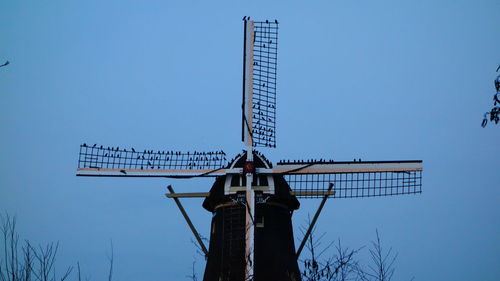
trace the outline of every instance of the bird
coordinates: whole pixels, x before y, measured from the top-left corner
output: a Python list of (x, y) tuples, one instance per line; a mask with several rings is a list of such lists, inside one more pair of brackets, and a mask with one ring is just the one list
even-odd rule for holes
[(275, 24), (278, 24), (278, 22), (275, 18)]
[(8, 65), (11, 63), (8, 61), (7, 60), (4, 64), (0, 65), (0, 67), (3, 67)]
[(267, 21), (266, 19), (266, 24), (269, 23), (268, 19)]
[(125, 170), (121, 169), (123, 170), (120, 170), (120, 173), (127, 174)]
[(130, 148), (133, 150), (131, 151), (135, 153), (136, 152), (134, 148)]
[(246, 20), (246, 16), (244, 16), (242, 20), (245, 21)]
[(87, 144), (85, 143), (84, 142), (82, 146), (84, 147), (87, 147)]

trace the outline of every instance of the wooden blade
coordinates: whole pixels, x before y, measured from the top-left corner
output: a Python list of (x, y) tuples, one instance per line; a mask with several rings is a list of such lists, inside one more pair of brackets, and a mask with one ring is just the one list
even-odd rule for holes
[(95, 145), (91, 146), (84, 144), (80, 146), (80, 150), (77, 172), (77, 176), (111, 176), (134, 177), (192, 177), (207, 176), (212, 177), (226, 174), (225, 167), (227, 163), (224, 151), (206, 152), (155, 151), (149, 150), (138, 151), (133, 148), (129, 149), (123, 149), (111, 147), (106, 147)]
[(176, 170), (170, 169), (150, 169), (146, 170), (130, 169), (120, 169), (98, 168), (77, 168), (77, 176), (91, 176), (114, 177), (159, 177), (180, 178), (203, 177), (213, 177), (225, 175), (232, 169), (226, 169), (222, 168), (209, 170), (209, 169)]
[(281, 162), (277, 164), (276, 168), (272, 169), (272, 173), (281, 174), (325, 174), (348, 173), (375, 172), (395, 172), (418, 171), (423, 171), (422, 164), (424, 163), (420, 160), (412, 160), (410, 161), (369, 161), (349, 162), (345, 161), (341, 162), (303, 162), (285, 163)]

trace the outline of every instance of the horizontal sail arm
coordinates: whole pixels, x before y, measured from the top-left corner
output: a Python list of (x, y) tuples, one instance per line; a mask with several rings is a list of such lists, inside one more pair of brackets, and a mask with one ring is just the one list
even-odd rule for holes
[(330, 196), (332, 198), (351, 198), (385, 196), (421, 193), (423, 162), (417, 159), (416, 161), (381, 161), (347, 162), (323, 162), (279, 163), (274, 169), (268, 169), (268, 173), (283, 175), (293, 191), (300, 197), (311, 198), (321, 198), (317, 193), (328, 190), (329, 183), (334, 184), (333, 191), (336, 193)]
[(225, 153), (222, 151), (206, 152), (155, 151), (151, 150), (136, 151), (134, 148), (126, 149), (121, 149), (118, 147), (105, 147), (95, 144), (91, 146), (83, 144), (80, 149), (77, 172), (77, 176), (109, 176), (142, 177), (192, 177), (207, 176), (212, 177), (226, 174), (226, 168), (227, 162)]

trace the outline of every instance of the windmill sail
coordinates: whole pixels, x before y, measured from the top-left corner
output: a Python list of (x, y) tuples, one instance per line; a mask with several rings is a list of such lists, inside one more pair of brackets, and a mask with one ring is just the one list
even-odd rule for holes
[(242, 139), (254, 147), (276, 147), (276, 85), (277, 61), (278, 21), (267, 21), (260, 22), (250, 21), (245, 21), (244, 68), (243, 95), (243, 102)]
[(77, 176), (111, 176), (134, 177), (184, 177), (207, 176), (216, 176), (224, 174), (224, 168), (227, 163), (226, 156), (223, 151), (203, 152), (157, 151), (149, 150), (137, 151), (134, 149), (123, 149), (111, 147), (106, 147), (94, 145), (90, 146), (83, 144), (80, 149), (77, 172)]
[(299, 162), (289, 163), (279, 162), (276, 168), (272, 169), (273, 173), (283, 174), (285, 178), (292, 190), (298, 197), (309, 198), (315, 198), (322, 197), (322, 192), (326, 192), (330, 183), (334, 183), (332, 198), (350, 198), (383, 196), (422, 193), (422, 161), (418, 160), (416, 161), (376, 161), (354, 162)]

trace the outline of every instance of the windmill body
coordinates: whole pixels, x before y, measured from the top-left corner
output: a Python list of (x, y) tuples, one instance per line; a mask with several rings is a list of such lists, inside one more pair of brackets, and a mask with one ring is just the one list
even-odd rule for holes
[[(280, 161), (275, 166), (254, 148), (261, 147), (276, 148), (276, 82), (278, 29), (278, 21), (256, 22), (244, 17), (244, 48), (242, 118), (242, 139), (246, 149), (232, 160), (227, 161), (224, 151), (198, 152), (163, 151), (124, 149), (87, 144), (80, 145), (77, 176), (126, 177), (162, 177), (173, 178), (214, 177), (215, 181), (209, 192), (191, 193), (175, 193), (170, 186), (167, 196), (175, 200), (207, 258), (204, 281), (235, 280), (301, 280), (297, 261), (306, 240), (327, 198), (356, 198), (421, 193), (422, 160), (400, 161), (348, 161), (318, 160)], [(204, 197), (203, 207), (213, 213), (208, 251), (179, 201), (183, 197)], [(298, 198), (321, 198), (322, 202), (298, 249), (295, 248), (291, 214), (300, 207)]]
[[(289, 186), (281, 175), (259, 175), (254, 177), (252, 186), (255, 191), (255, 210), (253, 219), (255, 239), (255, 267), (254, 274), (255, 280), (290, 280), (290, 276), (294, 276), (295, 280), (300, 280), (300, 274), (295, 253), (294, 239), (292, 227), (292, 212), (299, 208), (299, 202), (295, 196), (291, 195)], [(233, 195), (226, 195), (224, 191), (226, 182), (230, 182), (230, 188), (236, 190), (246, 185), (246, 178), (239, 175), (228, 175), (217, 178), (203, 204), (204, 208), (214, 214), (211, 226), (209, 252), (204, 277), (204, 281), (219, 280), (245, 280), (245, 269), (248, 257), (245, 256), (245, 238), (247, 205), (244, 191), (237, 192)], [(254, 165), (260, 168), (269, 167), (270, 163), (261, 155), (254, 153)], [(246, 154), (244, 153), (235, 158), (229, 166), (242, 168), (246, 161)], [(274, 184), (274, 194), (268, 194), (268, 187), (271, 180)]]

